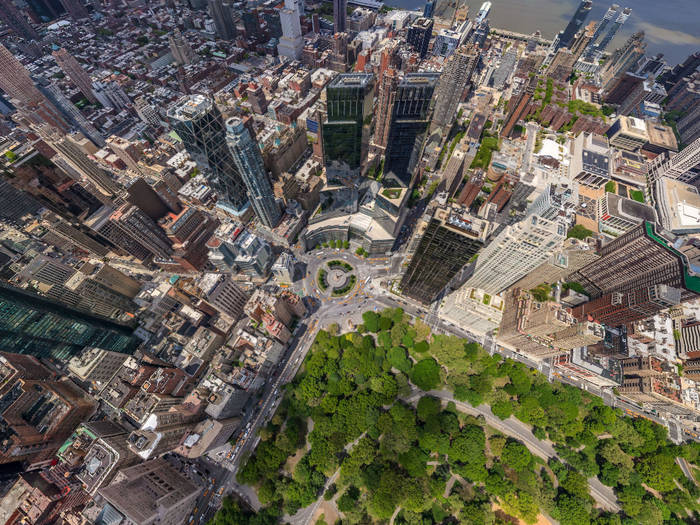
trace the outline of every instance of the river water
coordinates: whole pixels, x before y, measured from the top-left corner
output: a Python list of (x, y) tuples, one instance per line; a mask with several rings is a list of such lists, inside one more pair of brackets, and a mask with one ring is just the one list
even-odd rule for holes
[[(646, 31), (647, 52), (651, 54), (663, 53), (671, 66), (683, 61), (690, 54), (700, 50), (700, 0), (627, 0), (627, 3), (617, 0), (620, 7), (619, 12), (626, 6), (632, 7), (632, 14), (615, 39), (606, 50), (611, 52), (622, 44), (630, 35), (639, 30)], [(491, 0), (492, 6), (489, 16), (491, 27), (509, 30), (527, 34), (540, 30), (544, 38), (552, 39), (558, 31), (564, 29), (581, 0)], [(593, 20), (600, 20), (615, 0), (598, 1), (594, 0), (592, 10), (585, 24)], [(385, 0), (386, 4), (407, 9), (423, 8), (424, 0)], [(475, 18), (484, 0), (461, 0), (469, 6), (469, 18)], [(452, 9), (448, 9), (446, 14), (452, 13)]]

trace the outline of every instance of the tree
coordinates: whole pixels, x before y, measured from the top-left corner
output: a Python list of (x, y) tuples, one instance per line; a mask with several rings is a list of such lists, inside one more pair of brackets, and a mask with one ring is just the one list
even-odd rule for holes
[(7, 158), (11, 163), (14, 162), (17, 158), (17, 154), (10, 150), (9, 150), (5, 152), (6, 159)]
[(414, 367), (410, 377), (412, 382), (421, 390), (428, 391), (435, 389), (440, 383), (439, 366), (435, 360), (431, 358), (427, 358), (417, 363)]
[(382, 332), (385, 332), (391, 330), (393, 324), (391, 319), (383, 316), (379, 318), (379, 327)]
[(496, 435), (489, 438), (489, 443), (492, 455), (497, 457), (501, 455), (504, 449), (506, 443), (506, 439), (504, 436)]
[(349, 512), (353, 510), (358, 499), (360, 495), (360, 490), (356, 487), (351, 485), (343, 494), (337, 501), (337, 505), (339, 510), (344, 513)]
[(387, 359), (393, 368), (405, 373), (409, 373), (411, 371), (412, 365), (411, 361), (407, 358), (405, 349), (401, 347), (395, 346), (390, 349), (387, 353)]
[(659, 454), (644, 457), (637, 465), (636, 471), (641, 475), (644, 482), (651, 488), (664, 492), (673, 490), (676, 486), (673, 478), (677, 478), (682, 475), (680, 468), (675, 461), (675, 457)]
[(363, 322), (366, 329), (370, 332), (375, 333), (379, 332), (380, 327), (379, 324), (379, 316), (375, 312), (369, 311), (362, 314)]
[(332, 336), (337, 336), (339, 329), (339, 327), (337, 323), (331, 323), (326, 329), (328, 333)]
[(588, 237), (592, 236), (593, 232), (580, 224), (577, 224), (571, 228), (567, 233), (567, 238), (573, 238), (581, 240), (585, 240)]
[(417, 417), (422, 421), (427, 421), (437, 417), (441, 410), (441, 403), (439, 399), (429, 396), (422, 396), (419, 401), (417, 407)]
[(514, 470), (521, 471), (528, 467), (532, 459), (532, 456), (527, 447), (517, 442), (512, 441), (505, 444), (501, 456), (501, 460)]
[(348, 241), (344, 241), (343, 244), (343, 249), (348, 249), (350, 245)]
[(414, 351), (418, 352), (419, 353), (424, 353), (428, 352), (429, 348), (429, 344), (425, 341), (420, 341), (414, 345)]
[(504, 510), (510, 514), (523, 519), (528, 524), (535, 524), (538, 520), (539, 509), (536, 503), (530, 494), (521, 491), (507, 493), (504, 497), (502, 502)]
[(556, 503), (557, 514), (561, 525), (590, 525), (590, 515), (582, 505), (578, 501), (575, 497), (563, 493), (558, 499)]

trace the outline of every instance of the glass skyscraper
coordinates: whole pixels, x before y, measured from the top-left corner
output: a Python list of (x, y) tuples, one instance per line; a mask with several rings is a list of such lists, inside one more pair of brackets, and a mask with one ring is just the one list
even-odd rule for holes
[(237, 117), (226, 120), (227, 141), (235, 163), (242, 176), (244, 182), (248, 190), (248, 197), (256, 215), (263, 225), (270, 229), (275, 228), (280, 220), (280, 214), (259, 147), (253, 140), (247, 128), (243, 125), (243, 121)]
[(431, 304), (452, 279), (482, 247), (489, 229), (488, 222), (451, 207), (437, 207), (419, 244), (411, 262), (401, 281), (402, 294), (425, 305)]
[(328, 121), (323, 124), (323, 141), (325, 161), (329, 182), (350, 185), (356, 181), (368, 152), (370, 123), (373, 104), (374, 86), (372, 74), (351, 74), (339, 74), (326, 88)]
[(126, 354), (133, 354), (141, 342), (128, 328), (102, 318), (77, 311), (57, 301), (0, 282), (0, 346), (7, 352), (31, 355), (38, 358), (42, 357), (66, 360), (81, 353), (86, 346)]
[(385, 156), (385, 184), (389, 181), (401, 187), (410, 187), (413, 176), (413, 172), (421, 154), (426, 133), (430, 120), (430, 104), (440, 73), (410, 73), (398, 84), (391, 115), (391, 119)]
[(244, 211), (248, 204), (245, 185), (236, 167), (226, 141), (226, 133), (222, 115), (212, 100), (202, 95), (189, 95), (179, 100), (177, 104), (168, 111), (168, 118), (184, 144), (188, 152), (199, 165), (203, 167), (210, 183), (219, 196), (219, 206), (237, 215)]

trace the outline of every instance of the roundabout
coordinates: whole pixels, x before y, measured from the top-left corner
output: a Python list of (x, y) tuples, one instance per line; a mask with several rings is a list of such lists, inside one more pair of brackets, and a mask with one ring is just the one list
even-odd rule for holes
[(348, 263), (338, 260), (331, 260), (322, 265), (317, 274), (317, 280), (320, 290), (334, 298), (338, 298), (346, 295), (354, 289), (357, 283), (357, 277), (355, 268)]

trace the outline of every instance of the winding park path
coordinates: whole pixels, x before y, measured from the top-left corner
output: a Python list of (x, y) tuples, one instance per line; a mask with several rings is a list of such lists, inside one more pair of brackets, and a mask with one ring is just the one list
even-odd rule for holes
[[(503, 420), (495, 416), (488, 405), (481, 405), (475, 408), (469, 404), (455, 400), (451, 392), (446, 390), (425, 392), (413, 386), (411, 395), (401, 399), (405, 402), (412, 404), (417, 403), (420, 398), (427, 395), (438, 398), (447, 402), (453, 401), (460, 411), (476, 416), (483, 415), (488, 424), (505, 435), (519, 440), (534, 454), (546, 461), (550, 458), (556, 458), (563, 462), (565, 462), (557, 453), (549, 441), (541, 441), (533, 435), (530, 427), (513, 417)], [(606, 510), (617, 513), (621, 511), (614, 493), (611, 488), (604, 485), (595, 477), (590, 477), (588, 481), (591, 497)], [(311, 506), (301, 510), (293, 516), (284, 516), (285, 522), (300, 525), (309, 525), (323, 501), (323, 495)], [(340, 468), (328, 480), (324, 486), (324, 492), (339, 476)], [(397, 508), (390, 521), (391, 525), (401, 509)], [(550, 524), (556, 525), (558, 523), (545, 515)], [(457, 478), (453, 476), (450, 481), (454, 484)], [(357, 440), (348, 446), (353, 447)], [(429, 464), (436, 464), (436, 462), (429, 462)]]
[[(530, 427), (512, 416), (506, 420), (502, 420), (494, 416), (489, 405), (481, 405), (475, 408), (469, 404), (455, 400), (451, 392), (446, 390), (425, 392), (419, 389), (414, 388), (410, 397), (404, 400), (410, 403), (417, 402), (422, 396), (427, 395), (439, 398), (446, 401), (452, 401), (462, 411), (476, 416), (483, 415), (488, 424), (506, 435), (517, 439), (527, 446), (530, 451), (546, 461), (553, 457), (565, 462), (557, 453), (549, 441), (541, 441), (533, 435)], [(617, 499), (611, 488), (603, 485), (597, 477), (590, 477), (588, 481), (591, 495), (602, 507), (613, 512), (620, 512), (620, 507), (616, 504)]]

